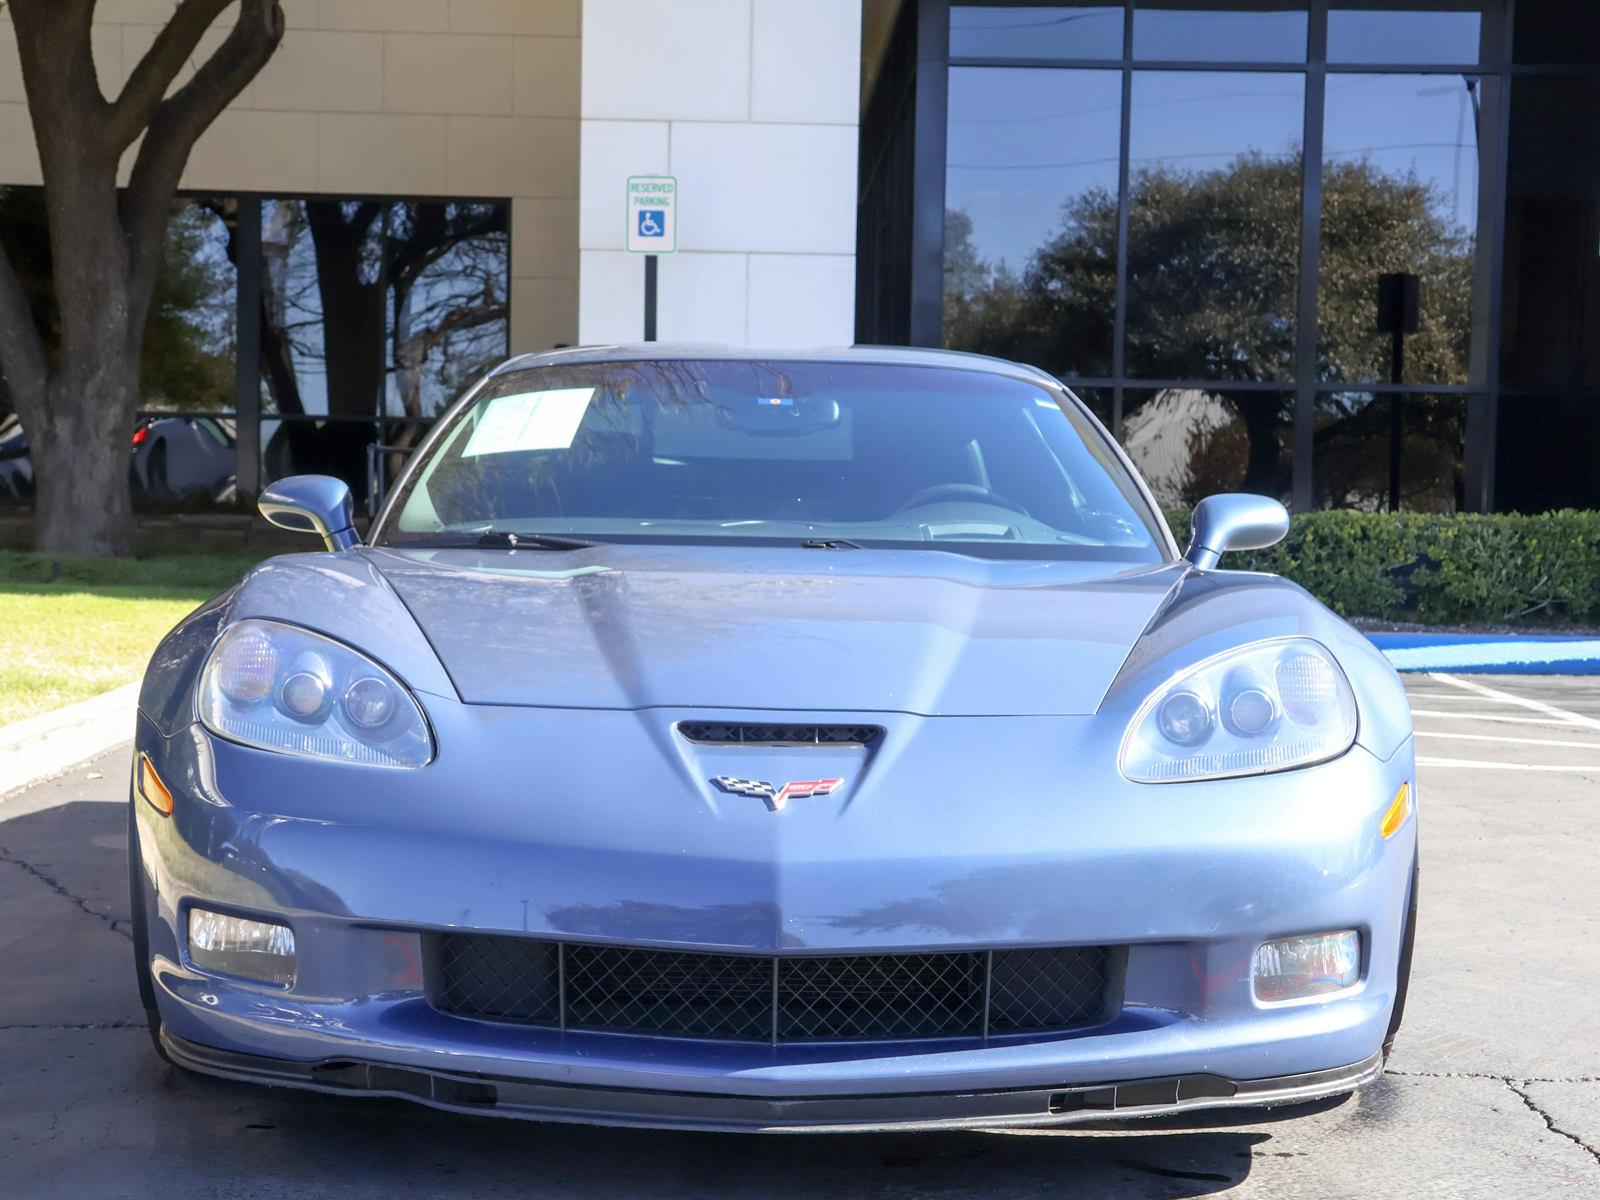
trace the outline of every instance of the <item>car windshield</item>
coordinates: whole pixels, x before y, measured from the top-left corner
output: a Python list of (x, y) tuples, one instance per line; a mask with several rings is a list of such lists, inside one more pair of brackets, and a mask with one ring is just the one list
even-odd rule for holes
[(1165, 553), (1154, 515), (1101, 431), (1063, 393), (1024, 379), (970, 369), (811, 360), (641, 360), (545, 366), (498, 375), (451, 417), (402, 484), (375, 541), (390, 545), (510, 544), (544, 534), (547, 549), (563, 549), (562, 540), (819, 543), (832, 546), (937, 548), (979, 554), (1159, 562)]

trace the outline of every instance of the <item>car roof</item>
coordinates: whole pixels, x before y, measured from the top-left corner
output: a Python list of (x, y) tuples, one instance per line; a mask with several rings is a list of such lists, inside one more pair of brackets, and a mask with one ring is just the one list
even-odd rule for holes
[(564, 364), (628, 362), (660, 360), (701, 360), (787, 362), (847, 362), (867, 364), (933, 367), (964, 370), (1023, 379), (1059, 386), (1061, 381), (1037, 368), (995, 357), (959, 351), (914, 347), (865, 345), (803, 349), (759, 349), (710, 344), (682, 344), (650, 342), (573, 347), (514, 356), (490, 372), (493, 376), (536, 367)]

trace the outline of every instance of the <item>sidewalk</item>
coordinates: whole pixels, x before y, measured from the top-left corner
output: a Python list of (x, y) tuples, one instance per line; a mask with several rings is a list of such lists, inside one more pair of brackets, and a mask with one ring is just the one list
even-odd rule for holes
[(0, 798), (50, 777), (132, 738), (140, 684), (134, 682), (79, 702), (0, 728)]

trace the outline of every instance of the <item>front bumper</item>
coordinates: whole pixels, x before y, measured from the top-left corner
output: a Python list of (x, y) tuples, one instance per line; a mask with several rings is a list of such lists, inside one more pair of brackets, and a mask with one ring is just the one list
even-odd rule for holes
[(1349, 1092), (1376, 1079), (1383, 1069), (1381, 1053), (1345, 1067), (1270, 1079), (1237, 1081), (1206, 1074), (1053, 1088), (1032, 1087), (976, 1092), (923, 1092), (857, 1096), (733, 1096), (622, 1089), (589, 1089), (556, 1082), (422, 1070), (349, 1060), (291, 1063), (202, 1046), (163, 1032), (162, 1046), (175, 1063), (199, 1072), (240, 1081), (338, 1094), (401, 1098), (448, 1111), (559, 1122), (695, 1130), (755, 1132), (851, 1132), (1058, 1125), (1171, 1115), (1194, 1109), (1273, 1106), (1301, 1103)]
[[(1106, 761), (1104, 730), (1094, 718), (931, 719), (877, 713), (889, 749), (841, 795), (793, 803), (782, 813), (705, 787), (723, 767), (673, 741), (670, 724), (691, 714), (476, 709), (427, 699), (442, 755), (422, 771), (384, 772), (306, 762), (223, 743), (192, 727), (166, 739), (142, 720), (138, 738), (178, 800), (172, 819), (136, 808), (155, 997), (173, 1058), (202, 1070), (276, 1083), (406, 1096), (442, 1106), (553, 1119), (714, 1128), (865, 1127), (1100, 1119), (1205, 1106), (1289, 1102), (1347, 1090), (1371, 1078), (1392, 1009), (1416, 821), (1386, 840), (1377, 825), (1401, 781), (1414, 781), (1410, 743), (1384, 762), (1361, 747), (1325, 766), (1263, 778), (1154, 788), (1126, 783)], [(583, 942), (773, 954), (923, 951), (1069, 945), (1114, 946), (1121, 957), (1114, 1008), (1104, 1024), (1047, 1037), (768, 1046), (529, 1028), (447, 1015), (429, 1004), (422, 945), (430, 932), (471, 931)], [(206, 973), (188, 961), (182, 936), (190, 903), (289, 923), (300, 947), (300, 976), (289, 991)], [(1252, 994), (1249, 964), (1263, 939), (1351, 927), (1362, 932), (1361, 982), (1328, 1000), (1263, 1006)], [(776, 750), (774, 762), (740, 774), (813, 778)]]

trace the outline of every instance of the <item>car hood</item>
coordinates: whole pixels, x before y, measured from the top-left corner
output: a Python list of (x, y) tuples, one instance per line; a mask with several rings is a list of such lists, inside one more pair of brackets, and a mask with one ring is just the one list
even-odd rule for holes
[(931, 715), (1081, 715), (1094, 713), (1133, 645), (1184, 573), (1182, 564), (991, 560), (939, 552), (602, 544), (576, 552), (375, 549), (363, 552), (397, 592), (435, 651), (464, 703), (614, 709), (662, 707), (821, 711), (894, 711)]

